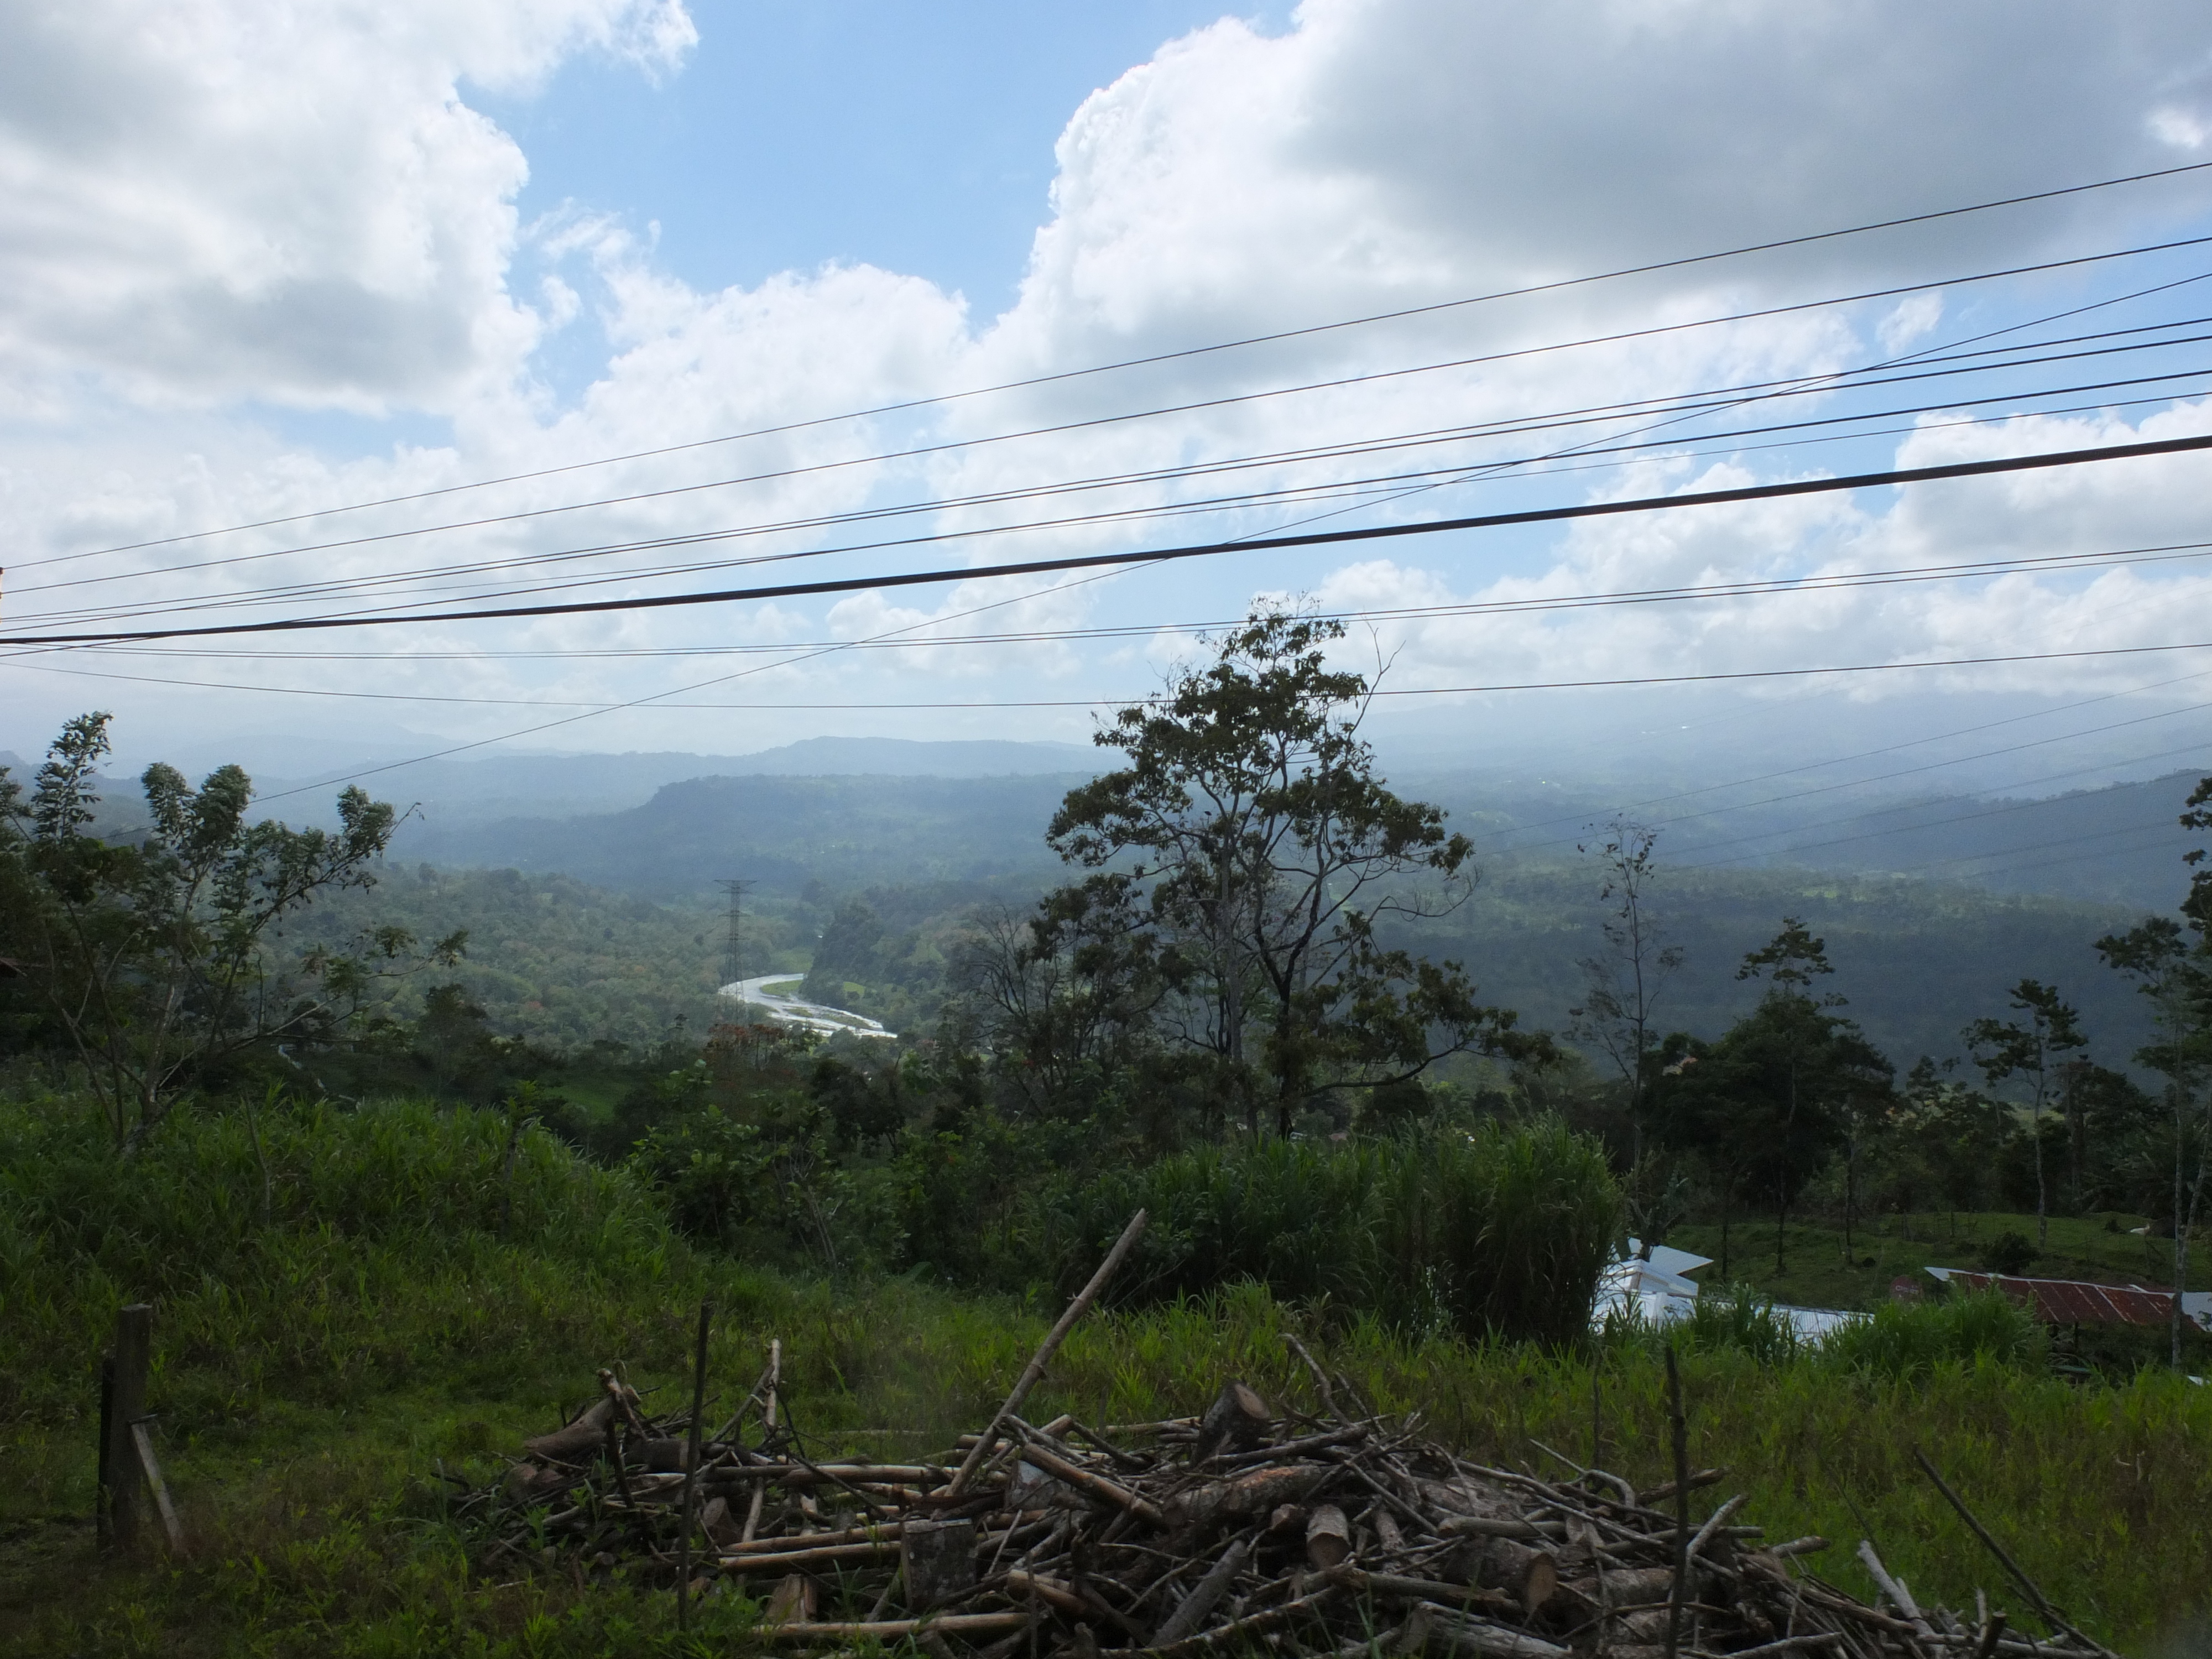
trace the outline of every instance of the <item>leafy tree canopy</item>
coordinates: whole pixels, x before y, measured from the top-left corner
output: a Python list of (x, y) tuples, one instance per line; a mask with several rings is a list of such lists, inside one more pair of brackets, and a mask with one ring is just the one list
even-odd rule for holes
[(1325, 648), (1344, 631), (1332, 620), (1263, 611), (1214, 642), (1212, 660), (1179, 670), (1162, 696), (1121, 710), (1095, 740), (1122, 751), (1127, 763), (1070, 792), (1049, 826), (1048, 842), (1066, 862), (1094, 871), (1079, 900), (1065, 890), (1045, 901), (1038, 938), (1082, 917), (1093, 922), (1083, 942), (1112, 947), (1087, 959), (1136, 983), (1157, 979), (1167, 993), (1157, 1020), (1170, 1041), (1207, 1052), (1253, 1130), (1270, 1104), (1279, 1132), (1289, 1133), (1299, 1109), (1326, 1091), (1410, 1079), (1446, 1054), (1473, 1051), (1520, 1056), (1546, 1049), (1542, 1040), (1519, 1032), (1510, 1011), (1483, 1006), (1458, 963), (1421, 960), (1382, 937), (1389, 922), (1442, 915), (1462, 902), (1473, 879), (1471, 842), (1446, 829), (1440, 808), (1398, 797), (1383, 784), (1359, 728), (1372, 691), (1364, 675), (1328, 666)]

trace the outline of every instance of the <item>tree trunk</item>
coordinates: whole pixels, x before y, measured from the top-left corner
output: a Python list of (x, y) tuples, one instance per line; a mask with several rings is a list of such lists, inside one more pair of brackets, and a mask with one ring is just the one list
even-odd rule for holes
[(2068, 1132), (2069, 1184), (2073, 1205), (2077, 1214), (2081, 1208), (2083, 1197), (2083, 1168), (2086, 1162), (2086, 1128), (2085, 1114), (2080, 1098), (2080, 1079), (2069, 1073), (2065, 1081), (2063, 1106)]
[(2039, 1101), (2031, 1115), (2038, 1198), (2037, 1211), (2039, 1250), (2046, 1249), (2048, 1240), (2047, 1201), (2044, 1150), (2040, 1134), (2040, 1105)]
[(1856, 1161), (1857, 1148), (1857, 1137), (1855, 1128), (1846, 1141), (1846, 1185), (1844, 1224), (1846, 1264), (1855, 1261), (1853, 1244), (1853, 1224), (1856, 1193)]
[(1721, 1243), (1720, 1277), (1722, 1284), (1729, 1283), (1729, 1262), (1730, 1223), (1732, 1212), (1733, 1174), (1723, 1182), (1723, 1226)]

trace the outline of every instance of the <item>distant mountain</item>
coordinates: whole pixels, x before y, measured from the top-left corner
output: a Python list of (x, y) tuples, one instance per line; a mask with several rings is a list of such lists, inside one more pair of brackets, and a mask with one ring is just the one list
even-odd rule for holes
[[(1750, 867), (1895, 874), (2010, 892), (2036, 892), (2164, 909), (2176, 903), (2188, 884), (2182, 854), (2207, 839), (2182, 830), (2177, 820), (2202, 773), (2193, 769), (2150, 780), (2043, 797), (1933, 794), (1910, 797), (1865, 788), (1796, 793), (1722, 810), (1704, 810), (1711, 798), (1650, 804), (1631, 811), (1661, 828), (1660, 861), (1676, 868)], [(1480, 857), (1501, 864), (1571, 860), (1577, 842), (1618, 810), (1613, 801), (1587, 788), (1547, 787), (1460, 774), (1407, 777), (1402, 787), (1451, 811), (1451, 821), (1475, 838)]]
[[(884, 776), (957, 779), (1095, 773), (1103, 752), (1087, 745), (993, 741), (930, 742), (875, 738), (815, 738), (746, 755), (717, 756), (675, 751), (605, 754), (487, 753), (406, 764), (362, 776), (361, 782), (379, 798), (419, 807), (421, 820), (442, 830), (521, 817), (562, 817), (612, 812), (641, 805), (665, 785), (707, 776)], [(328, 817), (337, 790), (364, 763), (351, 759), (296, 776), (255, 776), (263, 796), (303, 789), (275, 809), (291, 819)]]
[(1049, 873), (1059, 863), (1042, 842), (1043, 829), (1066, 792), (1085, 775), (1013, 776), (789, 776), (756, 775), (696, 778), (663, 787), (644, 805), (616, 813), (558, 818), (514, 817), (491, 823), (442, 823), (434, 817), (405, 827), (394, 850), (400, 857), (445, 864), (562, 872), (605, 887), (660, 897), (701, 893), (725, 877), (755, 880), (775, 890), (796, 891), (817, 878), (836, 889)]

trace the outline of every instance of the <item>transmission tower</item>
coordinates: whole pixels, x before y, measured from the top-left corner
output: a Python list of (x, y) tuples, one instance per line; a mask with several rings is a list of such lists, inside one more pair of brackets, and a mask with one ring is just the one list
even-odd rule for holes
[[(748, 880), (727, 879), (718, 884), (727, 896), (727, 927), (721, 981), (725, 985), (741, 982), (743, 979), (742, 934), (743, 896), (756, 883)], [(742, 999), (749, 1003), (750, 999), (741, 994)]]

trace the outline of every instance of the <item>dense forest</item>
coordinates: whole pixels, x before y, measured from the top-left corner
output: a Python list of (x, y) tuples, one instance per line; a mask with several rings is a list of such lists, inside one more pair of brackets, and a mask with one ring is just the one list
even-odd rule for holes
[[(1744, 1215), (1857, 1230), (1897, 1212), (2004, 1210), (2049, 1218), (2106, 1212), (2172, 1226), (2177, 1167), (2199, 1132), (2172, 1103), (2187, 1068), (2153, 1039), (2188, 953), (2131, 908), (1887, 878), (1674, 866), (1667, 832), (1626, 818), (1589, 827), (1569, 859), (1485, 860), (1453, 813), (1392, 790), (1351, 720), (1363, 683), (1321, 665), (1322, 623), (1260, 616), (1164, 702), (1125, 711), (1106, 748), (1118, 769), (996, 779), (720, 778), (670, 787), (617, 820), (543, 821), (543, 833), (696, 870), (721, 845), (752, 878), (733, 957), (718, 895), (614, 891), (566, 872), (451, 869), (389, 858), (398, 815), (348, 791), (335, 833), (254, 819), (243, 775), (217, 774), (196, 793), (161, 768), (125, 793), (97, 772), (105, 728), (81, 722), (18, 805), (9, 957), (30, 968), (4, 987), (13, 1047), (101, 1075), (118, 1139), (135, 1145), (185, 1097), (260, 1086), (356, 1103), (398, 1091), (503, 1108), (662, 1188), (685, 1226), (823, 1265), (867, 1262), (1011, 1286), (1085, 1248), (1097, 1183), (1134, 1168), (1175, 1186), (1181, 1159), (1437, 1136), (1492, 1121), (1559, 1121), (1602, 1146), (1638, 1231), (1717, 1225), (1723, 1257)], [(125, 998), (221, 969), (251, 991), (181, 1024), (158, 1054), (124, 1022), (107, 1030), (38, 996), (40, 969)], [(808, 998), (877, 1017), (902, 1036), (890, 1048), (745, 1023), (715, 988), (732, 970), (791, 975)], [(118, 917), (167, 902), (199, 958), (143, 937), (123, 986), (76, 958), (55, 924), (106, 891)], [(1238, 1178), (1253, 1189), (1310, 1177), (1262, 1161)], [(197, 835), (216, 849), (199, 870), (177, 848)], [(64, 864), (92, 885), (57, 898)], [(992, 836), (973, 833), (979, 799), (996, 815)], [(204, 821), (230, 810), (226, 843)]]

